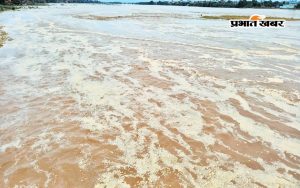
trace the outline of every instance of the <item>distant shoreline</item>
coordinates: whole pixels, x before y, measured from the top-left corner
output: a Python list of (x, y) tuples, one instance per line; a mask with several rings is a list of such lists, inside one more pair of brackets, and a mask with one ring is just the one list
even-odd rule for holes
[[(167, 6), (182, 7), (193, 7), (208, 8), (225, 8), (240, 9), (257, 9), (261, 10), (263, 9), (270, 10), (274, 9), (272, 10), (300, 10), (300, 8), (286, 9), (281, 8), (269, 7), (255, 7), (245, 8), (241, 7), (243, 8), (233, 7), (211, 7), (195, 6), (191, 6), (175, 5), (152, 5), (155, 6)], [(139, 5), (143, 5), (144, 4), (130, 3), (120, 3), (123, 4)]]
[(37, 8), (40, 6), (44, 6), (48, 4), (35, 3), (37, 4), (33, 4), (17, 5), (12, 4), (6, 5), (0, 4), (0, 13), (6, 11), (14, 11), (24, 8), (32, 9)]
[(282, 8), (286, 5), (287, 5), (285, 1), (280, 2), (278, 1), (270, 1), (259, 2), (256, 0), (248, 1), (244, 0), (234, 1), (229, 1), (231, 0), (225, 1), (220, 0), (218, 1), (201, 1), (185, 2), (181, 1), (177, 2), (163, 1), (153, 2), (155, 1), (143, 2), (134, 3), (132, 4), (149, 5), (155, 5), (176, 6), (184, 6), (197, 7), (218, 8), (245, 8), (266, 9), (290, 9), (294, 10), (296, 9), (300, 9), (300, 2), (297, 3), (294, 7), (295, 8)]
[[(147, 2), (125, 3), (121, 2), (103, 2), (99, 1), (81, 0), (75, 0), (67, 2), (50, 2), (53, 0), (46, 0), (46, 3), (42, 3), (38, 2), (25, 4), (1, 4), (0, 2), (0, 12), (11, 10), (17, 10), (26, 7), (31, 9), (32, 8), (36, 8), (39, 6), (44, 6), (50, 4), (93, 4), (114, 5), (142, 5), (163, 6), (178, 6), (193, 7), (214, 8), (226, 8), (247, 9), (273, 9), (294, 10), (300, 10), (300, 1), (295, 8), (288, 8), (290, 9), (271, 6), (243, 6), (238, 4), (243, 1), (236, 2), (228, 1), (224, 3), (233, 3), (229, 5), (231, 6), (223, 6), (219, 4), (222, 1), (214, 2), (197, 1), (193, 2), (175, 2), (161, 1), (155, 2), (151, 1)], [(274, 5), (280, 5), (282, 6), (284, 2), (280, 2), (276, 1), (275, 0)], [(201, 2), (204, 3), (208, 3), (206, 4), (196, 4)], [(212, 6), (208, 6), (210, 2)], [(249, 3), (254, 3), (252, 2), (254, 1), (250, 2), (246, 1)], [(212, 3), (218, 3), (214, 4)]]

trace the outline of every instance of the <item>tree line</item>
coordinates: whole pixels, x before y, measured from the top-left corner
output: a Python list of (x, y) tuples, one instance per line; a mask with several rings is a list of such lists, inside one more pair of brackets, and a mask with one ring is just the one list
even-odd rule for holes
[(108, 4), (123, 4), (120, 2), (103, 2), (96, 0), (0, 0), (0, 5), (32, 5), (37, 4), (54, 3), (91, 3)]
[[(161, 1), (153, 2), (155, 1), (133, 3), (135, 4), (146, 5), (160, 5), (181, 6), (185, 6), (206, 7), (216, 7), (237, 8), (278, 8), (283, 5), (288, 3), (288, 1), (270, 1), (272, 0), (258, 2), (257, 0), (248, 1), (246, 0), (233, 1), (229, 0), (228, 1), (222, 0), (218, 0), (220, 1)], [(29, 5), (41, 3), (92, 3), (113, 4), (122, 4), (119, 2), (106, 3), (96, 0), (0, 0), (0, 4), (22, 5)], [(295, 8), (300, 8), (300, 2), (299, 2)]]
[[(276, 1), (270, 1), (272, 0), (258, 2), (257, 0), (248, 1), (246, 0), (235, 1), (227, 0), (229, 1), (220, 0), (218, 1), (161, 1), (153, 2), (155, 1), (144, 2), (140, 2), (136, 4), (147, 5), (162, 5), (181, 6), (185, 6), (206, 7), (215, 7), (236, 8), (278, 8), (283, 5), (288, 3), (288, 1), (280, 1), (282, 2)], [(300, 8), (300, 4), (299, 2), (295, 8)]]

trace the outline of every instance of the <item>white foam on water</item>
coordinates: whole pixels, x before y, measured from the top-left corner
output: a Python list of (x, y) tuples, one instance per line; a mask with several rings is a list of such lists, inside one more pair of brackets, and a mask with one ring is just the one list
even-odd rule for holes
[[(0, 49), (0, 68), (5, 71), (0, 77), (0, 104), (7, 105), (4, 101), (11, 101), (16, 107), (0, 111), (1, 131), (20, 128), (21, 138), (17, 136), (8, 143), (0, 135), (0, 155), (10, 155), (6, 152), (13, 148), (26, 159), (33, 153), (36, 159), (18, 165), (19, 159), (13, 162), (16, 166), (5, 169), (6, 185), (17, 169), (33, 164), (34, 171), (45, 176), (43, 184), (27, 186), (47, 186), (63, 176), (79, 176), (95, 169), (90, 166), (105, 163), (105, 171), (97, 173), (97, 177), (88, 177), (88, 182), (95, 182), (95, 187), (131, 187), (126, 181), (126, 177), (138, 177), (142, 179), (137, 186), (144, 187), (155, 185), (162, 178), (172, 174), (174, 180), (187, 187), (255, 187), (257, 182), (270, 187), (279, 186), (293, 187), (299, 183), (288, 171), (300, 173), (298, 169), (290, 167), (281, 161), (268, 162), (254, 155), (250, 156), (222, 141), (219, 135), (235, 135), (234, 140), (249, 144), (258, 142), (278, 155), (280, 159), (288, 161), (295, 166), (299, 166), (297, 162), (288, 159), (284, 153), (299, 156), (300, 138), (270, 128), (266, 121), (274, 122), (272, 118), (295, 131), (299, 130), (299, 82), (296, 78), (299, 73), (299, 67), (295, 64), (299, 61), (298, 48), (288, 36), (299, 38), (296, 31), (289, 28), (280, 31), (281, 35), (275, 30), (261, 31), (245, 30), (233, 31), (220, 20), (216, 21), (196, 19), (207, 8), (156, 6), (153, 10), (146, 6), (121, 5), (117, 6), (64, 4), (47, 6), (34, 10), (22, 10), (15, 13), (3, 13), (0, 17), (8, 33), (13, 39)], [(61, 169), (67, 162), (49, 164), (57, 171), (47, 171), (36, 161), (62, 148), (62, 156), (73, 154), (63, 153), (63, 148), (71, 152), (79, 150), (71, 161), (75, 164), (72, 170), (73, 174)], [(90, 20), (75, 18), (84, 15), (107, 16), (140, 14), (141, 18), (131, 18), (111, 20)], [(103, 145), (114, 146), (121, 154), (116, 154), (115, 159), (97, 156), (96, 161), (93, 157), (103, 150)], [(292, 13), (286, 10), (259, 10), (266, 15), (283, 15), (290, 17)], [(241, 156), (251, 162), (262, 166), (264, 170), (254, 170), (244, 161), (230, 155), (230, 152)], [(212, 9), (211, 14), (229, 14), (231, 9)], [(144, 13), (164, 13), (162, 18), (152, 18)], [(258, 10), (235, 10), (246, 15)], [(283, 41), (282, 45), (274, 46), (273, 39)], [(83, 142), (91, 138), (95, 142), (77, 143), (77, 139)], [(296, 88), (285, 88), (284, 83), (292, 84)], [(22, 182), (13, 182), (17, 188), (23, 186)], [(278, 173), (277, 168), (286, 169), (283, 174)], [(254, 139), (249, 139), (237, 130), (249, 135)], [(196, 149), (202, 150), (194, 152), (193, 143), (197, 144)], [(130, 172), (122, 172), (127, 168), (134, 169)], [(230, 100), (238, 101), (238, 105), (230, 103)], [(175, 18), (178, 13), (185, 19)], [(212, 151), (218, 144), (223, 147)], [(80, 178), (71, 177), (73, 183)], [(228, 165), (229, 170), (224, 170), (222, 166)], [(295, 17), (300, 17), (299, 13), (293, 13)], [(280, 55), (278, 50), (288, 54)], [(75, 174), (77, 166), (80, 172)], [(295, 28), (300, 27), (296, 21)], [(286, 95), (293, 97), (291, 101)], [(245, 111), (243, 115), (239, 108)], [(106, 133), (111, 137), (105, 138)], [(206, 161), (206, 165), (200, 163)]]

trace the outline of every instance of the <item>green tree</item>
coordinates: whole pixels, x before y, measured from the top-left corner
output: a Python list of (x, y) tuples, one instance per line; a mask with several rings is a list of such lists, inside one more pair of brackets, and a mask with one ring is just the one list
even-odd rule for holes
[(246, 7), (248, 3), (247, 2), (246, 0), (240, 0), (237, 5), (237, 8), (241, 8)]

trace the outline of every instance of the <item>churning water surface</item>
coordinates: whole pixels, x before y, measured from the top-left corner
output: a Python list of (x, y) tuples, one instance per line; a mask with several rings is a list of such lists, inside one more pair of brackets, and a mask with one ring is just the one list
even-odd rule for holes
[(227, 20), (203, 20), (200, 15), (243, 15), (260, 14), (271, 16), (300, 18), (300, 11), (290, 10), (199, 8), (162, 6), (111, 5), (65, 4), (0, 13), (0, 23), (11, 39), (0, 50), (0, 187), (176, 187), (300, 187), (300, 54), (300, 21), (287, 22), (285, 28), (231, 28)]

